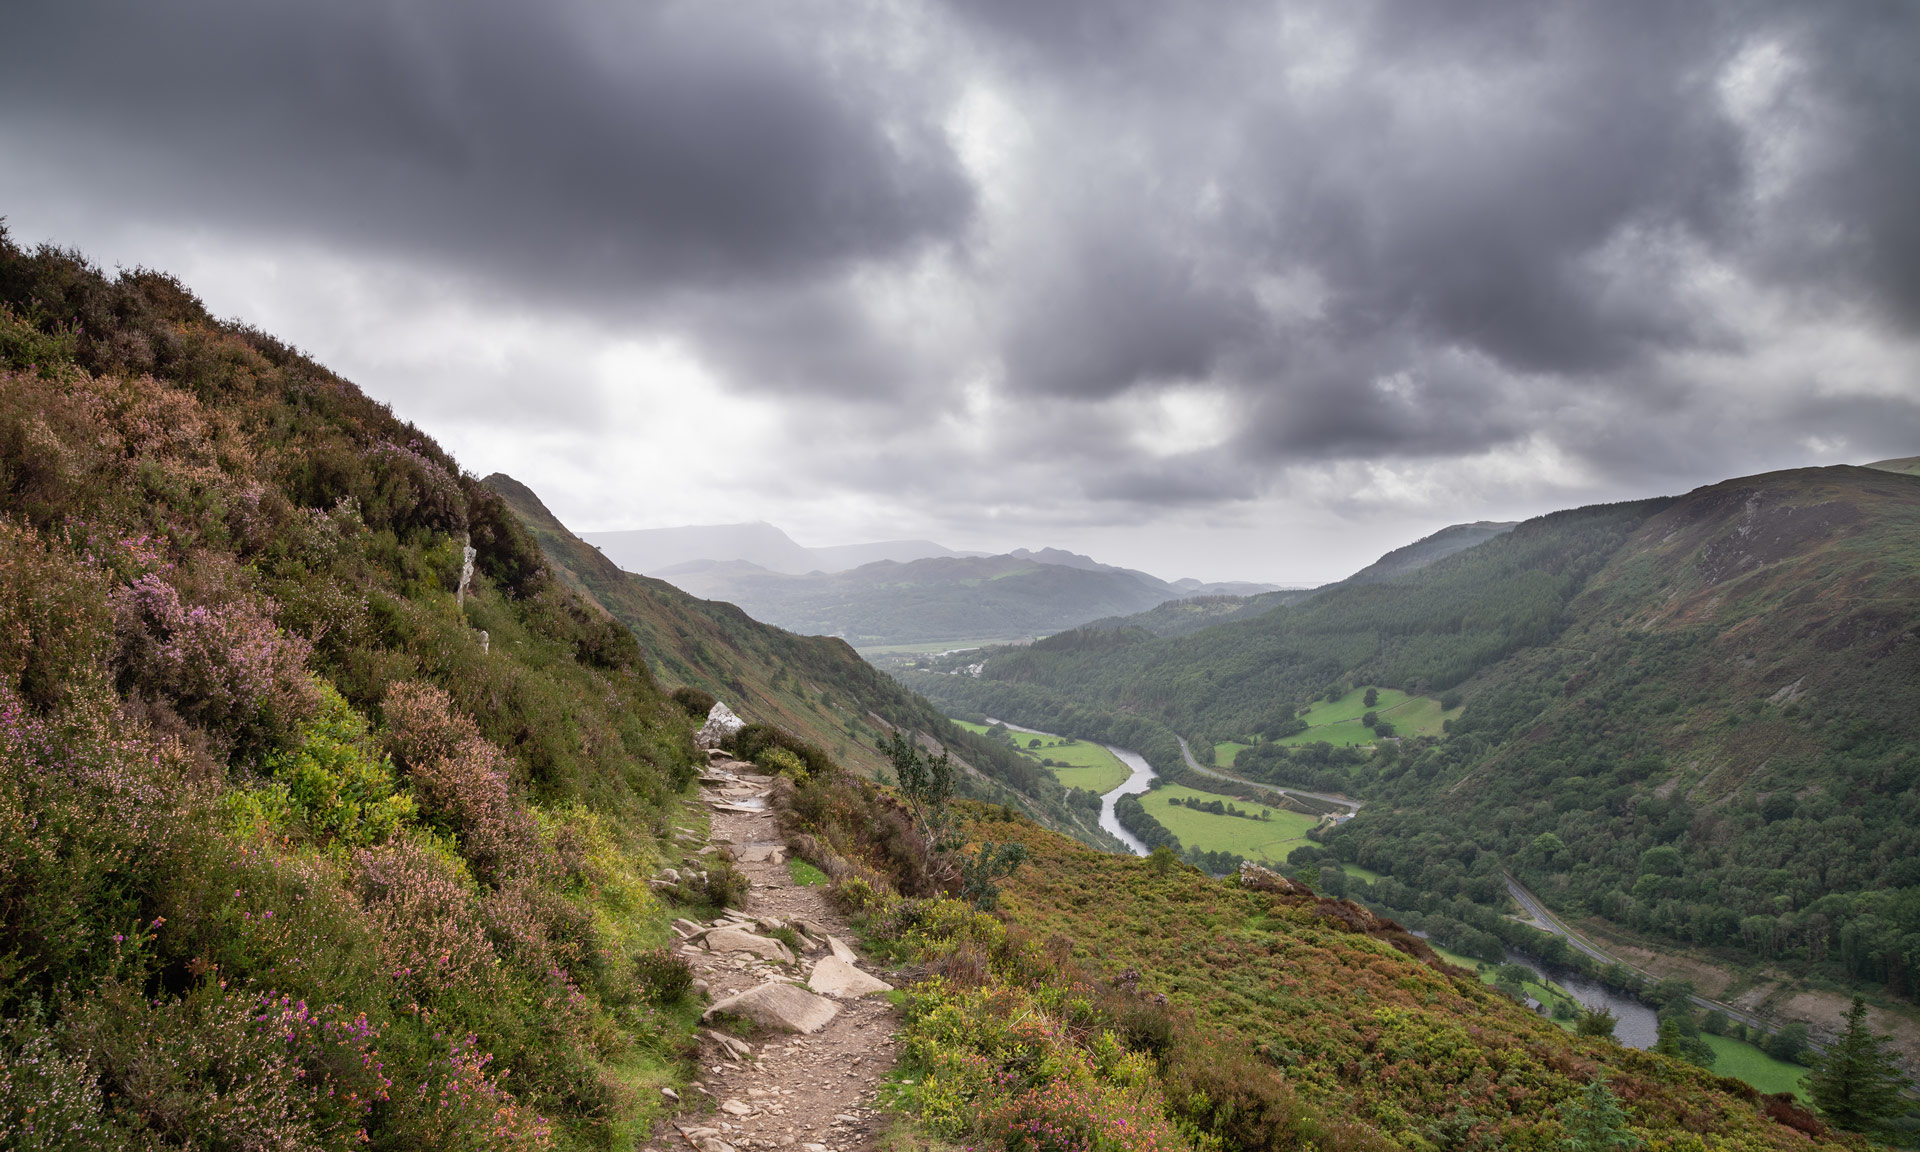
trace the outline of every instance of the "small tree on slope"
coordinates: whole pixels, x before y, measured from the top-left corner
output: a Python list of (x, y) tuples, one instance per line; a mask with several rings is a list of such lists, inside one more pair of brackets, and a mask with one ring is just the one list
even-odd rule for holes
[(1902, 1093), (1909, 1084), (1885, 1046), (1890, 1037), (1871, 1033), (1866, 1021), (1866, 1006), (1862, 998), (1854, 998), (1843, 1036), (1827, 1051), (1806, 1079), (1808, 1091), (1823, 1118), (1837, 1127), (1858, 1132), (1871, 1132), (1908, 1109)]
[(1589, 1083), (1581, 1096), (1561, 1106), (1561, 1123), (1566, 1133), (1565, 1146), (1569, 1152), (1626, 1152), (1639, 1146), (1641, 1141), (1628, 1127), (1626, 1114), (1605, 1082), (1597, 1077)]

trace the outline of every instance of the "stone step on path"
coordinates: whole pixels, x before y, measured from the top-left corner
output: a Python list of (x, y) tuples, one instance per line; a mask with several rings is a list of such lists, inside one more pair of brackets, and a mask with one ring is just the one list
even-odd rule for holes
[[(891, 987), (847, 944), (851, 926), (826, 901), (823, 888), (800, 887), (790, 877), (783, 843), (767, 805), (773, 781), (749, 763), (714, 760), (702, 776), (701, 802), (712, 812), (711, 842), (728, 844), (752, 886), (743, 908), (729, 909), (710, 922), (675, 921), (676, 947), (714, 1002), (709, 1017), (722, 1010), (759, 1021), (762, 1029), (751, 1043), (709, 1025), (700, 1032), (702, 1074), (689, 1097), (705, 1092), (713, 1104), (712, 1114), (684, 1115), (655, 1135), (653, 1152), (743, 1152), (786, 1148), (796, 1152), (868, 1152), (883, 1125), (873, 1098), (895, 1059), (896, 1013), (878, 994)], [(790, 928), (806, 945), (798, 956), (767, 932)]]

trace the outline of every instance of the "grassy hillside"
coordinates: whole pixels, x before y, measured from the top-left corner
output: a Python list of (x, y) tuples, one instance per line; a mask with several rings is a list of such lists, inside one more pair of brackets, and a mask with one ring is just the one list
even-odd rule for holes
[[(1080, 741), (1070, 737), (1041, 737), (1019, 732), (1008, 732), (995, 738), (1010, 743), (1018, 753), (1049, 771), (1066, 787), (1080, 789), (1102, 795), (1130, 778), (1131, 770), (1104, 746), (1097, 743)], [(987, 724), (956, 720), (959, 727), (982, 736), (988, 736), (996, 730)]]
[(698, 599), (663, 581), (625, 572), (562, 525), (528, 487), (498, 473), (485, 480), (527, 528), (563, 582), (631, 629), (650, 665), (668, 687), (687, 685), (715, 694), (746, 720), (778, 726), (818, 745), (843, 765), (872, 776), (884, 763), (875, 745), (889, 724), (924, 733), (947, 746), (974, 771), (972, 793), (983, 799), (1017, 805), (1047, 824), (1102, 846), (1113, 843), (1086, 811), (1067, 804), (1064, 789), (1040, 766), (1003, 745), (960, 729), (924, 700), (869, 665), (841, 639), (801, 635), (755, 621), (732, 604)]
[(1569, 1033), (1439, 959), (1422, 941), (1346, 902), (1252, 890), (1166, 861), (1095, 853), (1036, 827), (975, 810), (969, 834), (976, 845), (1020, 845), (1026, 861), (998, 886), (996, 917), (954, 900), (909, 900), (893, 894), (876, 856), (860, 844), (862, 800), (809, 782), (780, 801), (790, 838), (835, 877), (835, 892), (856, 911), (870, 946), (919, 963), (929, 976), (906, 991), (903, 1066), (888, 1097), (937, 1139), (972, 1147), (1154, 1149), (1407, 1149), (1564, 1147), (1579, 1098), (1601, 1083), (1624, 1110), (1622, 1142), (1659, 1149), (1841, 1147), (1807, 1115), (1688, 1064)]
[(653, 1002), (640, 960), (665, 939), (664, 915), (644, 882), (696, 764), (686, 717), (663, 696), (630, 632), (557, 579), (511, 513), (429, 439), (341, 379), (264, 334), (216, 321), (174, 280), (141, 270), (109, 278), (70, 253), (20, 251), (0, 234), (0, 1061), (0, 1142), (26, 1148), (621, 1148), (646, 1127), (690, 1024), (685, 1011)]

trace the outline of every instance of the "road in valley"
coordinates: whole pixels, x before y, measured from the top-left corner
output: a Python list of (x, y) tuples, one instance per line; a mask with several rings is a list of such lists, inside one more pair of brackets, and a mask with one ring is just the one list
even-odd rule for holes
[(1341, 795), (1316, 792), (1279, 786), (1252, 781), (1200, 764), (1193, 755), (1190, 746), (1184, 738), (1176, 736), (1183, 756), (1189, 769), (1201, 775), (1287, 796), (1310, 799), (1346, 809), (1345, 813), (1333, 816), (1336, 822), (1343, 822), (1358, 813), (1364, 802)]
[[(1535, 896), (1510, 875), (1504, 875), (1510, 896), (1540, 927), (1565, 939), (1568, 945), (1603, 965), (1618, 965), (1648, 980), (1649, 989), (1660, 981), (1659, 977), (1606, 952), (1577, 933), (1554, 914)], [(1692, 1004), (1709, 1011), (1717, 1010), (1744, 1024), (1770, 1031), (1773, 1026), (1756, 1015), (1698, 995), (1690, 996)], [(1819, 1044), (1810, 1046), (1820, 1051)]]

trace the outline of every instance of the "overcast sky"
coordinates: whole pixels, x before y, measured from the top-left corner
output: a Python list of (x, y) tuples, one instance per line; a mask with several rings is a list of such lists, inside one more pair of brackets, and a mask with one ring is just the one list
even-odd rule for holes
[(808, 545), (923, 536), (960, 548), (1067, 547), (1164, 575), (1316, 583), (1445, 524), (1685, 489), (1757, 470), (1920, 454), (1920, 6), (1903, 0), (1780, 4), (1620, 0), (1190, 1), (583, 0), (25, 1), (0, 11), (0, 209), (17, 241), (77, 246), (101, 264), (172, 270), (222, 315), (242, 318), (302, 346), (428, 430), (474, 471), (515, 474), (578, 530), (768, 519)]

